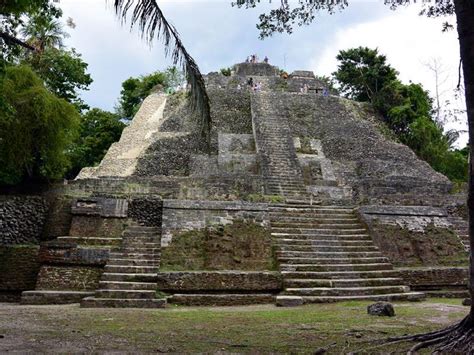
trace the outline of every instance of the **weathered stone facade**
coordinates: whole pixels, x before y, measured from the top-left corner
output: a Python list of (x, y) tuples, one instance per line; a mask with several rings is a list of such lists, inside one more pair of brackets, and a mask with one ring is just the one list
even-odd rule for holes
[(11, 246), (0, 246), (0, 301), (18, 301), (22, 291), (34, 289), (40, 265), (38, 254), (39, 246), (34, 246), (15, 245)]
[(40, 196), (14, 196), (4, 195), (0, 197), (0, 245), (29, 244), (38, 244), (41, 237), (47, 213), (47, 202)]
[[(83, 302), (84, 306), (115, 305), (162, 307), (164, 301), (155, 299), (155, 290), (173, 293), (170, 302), (192, 305), (217, 304), (222, 305), (273, 302), (278, 291), (303, 302), (325, 302), (354, 297), (351, 287), (362, 291), (358, 296), (370, 299), (420, 299), (421, 293), (410, 293), (407, 284), (420, 289), (438, 286), (465, 286), (464, 271), (445, 267), (467, 265), (467, 254), (461, 240), (465, 229), (464, 196), (450, 194), (451, 182), (419, 158), (407, 147), (393, 140), (380, 118), (363, 105), (327, 93), (324, 84), (309, 71), (296, 71), (288, 76), (271, 65), (245, 63), (234, 66), (230, 77), (213, 72), (205, 77), (211, 104), (212, 127), (209, 152), (197, 131), (197, 113), (190, 110), (184, 91), (172, 95), (154, 94), (145, 100), (135, 118), (98, 167), (84, 169), (75, 181), (60, 187), (48, 210), (41, 197), (0, 201), (0, 239), (0, 244), (43, 243), (39, 255), (40, 270), (36, 290), (25, 298), (38, 303), (61, 299), (76, 301), (96, 290), (95, 296)], [(261, 86), (260, 92), (250, 89), (247, 83), (250, 77)], [(394, 270), (393, 265), (405, 268)]]

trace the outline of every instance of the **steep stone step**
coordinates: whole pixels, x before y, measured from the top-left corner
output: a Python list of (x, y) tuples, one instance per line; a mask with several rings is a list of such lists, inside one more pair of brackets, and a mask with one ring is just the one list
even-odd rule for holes
[(354, 296), (373, 295), (392, 294), (408, 292), (411, 290), (408, 286), (374, 286), (372, 287), (323, 287), (301, 288), (285, 288), (284, 294), (290, 295), (307, 296)]
[(154, 259), (146, 259), (124, 258), (120, 258), (118, 259), (109, 259), (107, 263), (107, 265), (120, 266), (159, 266), (159, 261), (158, 261)]
[(123, 240), (124, 243), (128, 242), (147, 243), (159, 243), (158, 241), (158, 237), (154, 236), (143, 236), (141, 237), (132, 237), (134, 238), (128, 237), (124, 237)]
[(292, 217), (286, 218), (282, 216), (277, 217), (273, 216), (270, 216), (270, 221), (272, 225), (275, 223), (284, 223), (288, 225), (296, 225), (294, 226), (303, 225), (309, 225), (321, 223), (328, 224), (352, 224), (361, 223), (356, 219), (351, 216), (347, 216), (336, 218), (331, 216), (325, 217), (312, 218)]
[(134, 235), (134, 236), (140, 233), (153, 233), (155, 234), (160, 233), (160, 228), (154, 227), (145, 226), (135, 225), (129, 225), (131, 226), (127, 226), (127, 228), (124, 232), (124, 233), (128, 233)]
[(94, 246), (102, 246), (119, 247), (122, 242), (122, 238), (113, 238), (91, 237), (82, 237), (64, 236), (56, 238), (60, 241), (66, 242), (75, 243), (79, 245)]
[(150, 273), (116, 273), (104, 272), (102, 275), (101, 281), (112, 281), (129, 282), (133, 282), (152, 283), (156, 282), (157, 275)]
[(296, 222), (303, 221), (303, 222), (315, 220), (341, 220), (358, 221), (352, 213), (347, 213), (343, 214), (337, 213), (332, 214), (320, 213), (316, 215), (312, 215), (303, 213), (296, 215), (289, 215), (285, 213), (281, 213), (270, 212), (270, 221), (277, 220), (283, 221)]
[(351, 279), (362, 278), (366, 279), (371, 278), (398, 278), (401, 274), (396, 270), (391, 269), (387, 270), (378, 270), (366, 271), (326, 271), (322, 272), (312, 271), (282, 271), (282, 276), (286, 279), (331, 279), (335, 280), (344, 279)]
[(348, 253), (355, 252), (370, 252), (379, 251), (378, 247), (372, 246), (333, 246), (309, 245), (300, 245), (276, 244), (277, 251), (284, 252), (284, 251), (291, 252), (338, 252), (345, 253), (350, 252)]
[(327, 257), (321, 258), (316, 258), (312, 257), (308, 258), (302, 257), (279, 257), (279, 262), (286, 264), (317, 264), (321, 265), (338, 264), (365, 264), (384, 263), (388, 263), (389, 261), (386, 257), (380, 256), (382, 257), (369, 257), (347, 258), (340, 257), (338, 258)]
[(284, 288), (303, 288), (334, 287), (338, 288), (353, 287), (362, 287), (385, 286), (393, 286), (402, 284), (403, 282), (401, 278), (371, 278), (367, 279), (361, 278), (356, 279), (334, 279), (336, 280), (328, 279), (285, 279), (284, 284)]
[(166, 305), (166, 299), (117, 299), (103, 298), (87, 297), (81, 301), (81, 307), (88, 308), (164, 308)]
[(381, 253), (377, 251), (373, 252), (374, 251), (366, 252), (328, 252), (320, 251), (322, 252), (313, 251), (309, 252), (305, 251), (276, 251), (277, 256), (286, 257), (295, 257), (318, 258), (336, 258), (340, 257), (345, 258), (375, 257), (382, 257)]
[(108, 273), (156, 273), (158, 267), (154, 266), (132, 266), (112, 265), (106, 265), (104, 270)]
[(347, 235), (362, 234), (366, 233), (366, 230), (361, 228), (301, 228), (294, 228), (276, 227), (272, 228), (273, 233), (284, 233), (296, 235), (302, 234), (307, 235)]
[(427, 298), (424, 293), (418, 292), (406, 292), (402, 293), (389, 294), (367, 295), (362, 295), (340, 296), (304, 296), (302, 297), (305, 304), (316, 303), (327, 303), (347, 301), (364, 301), (362, 300), (381, 301), (391, 302), (398, 301), (412, 301), (414, 302), (423, 300)]
[(128, 246), (120, 249), (125, 254), (131, 254), (135, 253), (142, 254), (153, 254), (157, 255), (161, 252), (161, 248), (159, 247), (140, 247)]
[(352, 246), (375, 246), (371, 240), (351, 240), (347, 241), (345, 240), (323, 239), (316, 240), (308, 239), (287, 239), (283, 237), (281, 238), (274, 238), (274, 245), (279, 246), (283, 246), (287, 247), (292, 246), (316, 246), (320, 247), (329, 246), (339, 247)]
[(349, 206), (343, 205), (345, 206), (331, 205), (317, 205), (317, 206), (306, 204), (293, 204), (277, 203), (273, 204), (269, 206), (269, 211), (282, 212), (310, 212), (322, 210), (338, 211), (342, 211), (352, 213), (354, 212), (354, 206)]
[(289, 258), (301, 258), (324, 259), (351, 259), (374, 258), (383, 258), (383, 255), (379, 252), (321, 252), (313, 251), (309, 252), (305, 251), (277, 251), (276, 253), (278, 258), (283, 261)]
[(109, 255), (111, 259), (116, 259), (120, 258), (127, 259), (137, 259), (154, 260), (158, 258), (159, 259), (161, 253), (131, 253), (115, 252), (111, 252)]
[(326, 272), (349, 271), (367, 271), (388, 270), (392, 270), (393, 266), (389, 263), (368, 263), (366, 264), (328, 264), (324, 265), (312, 264), (280, 264), (280, 269), (283, 271), (309, 271)]
[(105, 289), (96, 290), (95, 297), (100, 298), (104, 298), (127, 299), (154, 299), (156, 292), (155, 290), (138, 290), (134, 289), (130, 290), (119, 290), (111, 289), (113, 290)]
[(355, 221), (347, 222), (351, 220), (343, 220), (331, 223), (323, 220), (318, 219), (311, 222), (300, 222), (278, 221), (271, 221), (271, 227), (276, 228), (283, 227), (281, 228), (304, 229), (308, 229), (312, 228), (323, 229), (361, 229), (360, 223), (353, 223)]
[(348, 234), (344, 235), (330, 234), (299, 234), (281, 233), (277, 233), (275, 232), (270, 234), (277, 240), (282, 239), (309, 240), (313, 241), (326, 240), (330, 239), (336, 241), (364, 241), (371, 240), (370, 236), (366, 234)]
[(233, 306), (240, 305), (263, 304), (270, 304), (275, 302), (275, 295), (269, 294), (260, 294), (256, 293), (254, 294), (174, 294), (172, 297), (168, 298), (168, 302), (174, 304), (190, 306)]
[(116, 290), (147, 290), (156, 291), (156, 284), (149, 282), (134, 282), (114, 281), (99, 281), (99, 289)]

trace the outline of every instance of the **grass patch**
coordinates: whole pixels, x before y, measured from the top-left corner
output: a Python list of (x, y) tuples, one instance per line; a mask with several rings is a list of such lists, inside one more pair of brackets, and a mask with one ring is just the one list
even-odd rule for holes
[[(45, 350), (52, 351), (61, 347), (61, 352), (74, 352), (84, 346), (94, 352), (108, 351), (163, 352), (193, 353), (198, 352), (277, 353), (313, 353), (321, 347), (327, 347), (329, 352), (336, 354), (365, 349), (369, 353), (383, 353), (406, 350), (409, 346), (404, 343), (372, 349), (369, 341), (397, 335), (435, 330), (463, 317), (469, 308), (454, 305), (455, 300), (436, 300), (417, 303), (395, 303), (396, 317), (390, 318), (369, 316), (365, 310), (369, 302), (347, 302), (335, 304), (308, 305), (296, 308), (277, 308), (273, 306), (202, 308), (171, 307), (165, 310), (115, 309), (81, 309), (76, 306), (42, 307), (27, 307), (10, 306), (10, 312), (15, 315), (15, 325), (8, 321), (11, 316), (4, 306), (0, 308), (0, 328), (5, 337), (0, 344), (0, 350), (14, 350), (15, 347), (5, 348), (6, 340), (12, 335), (18, 336), (13, 344), (18, 350), (18, 344), (23, 342), (25, 347), (33, 344), (40, 344), (33, 348), (37, 351)], [(42, 325), (35, 329), (35, 324)]]

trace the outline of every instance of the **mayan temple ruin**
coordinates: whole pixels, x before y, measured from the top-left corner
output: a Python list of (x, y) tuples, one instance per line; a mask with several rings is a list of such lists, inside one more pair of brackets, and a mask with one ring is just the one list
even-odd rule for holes
[[(28, 304), (80, 303), (82, 307), (164, 307), (168, 304), (191, 305), (242, 305), (267, 303), (285, 306), (353, 300), (397, 300), (418, 301), (430, 296), (467, 297), (467, 215), (464, 195), (453, 190), (452, 183), (421, 160), (406, 146), (397, 142), (368, 106), (331, 94), (311, 71), (297, 71), (282, 77), (279, 69), (265, 63), (241, 63), (234, 66), (230, 76), (210, 72), (205, 78), (211, 102), (211, 147), (209, 152), (198, 131), (196, 113), (189, 108), (185, 91), (167, 95), (157, 92), (147, 98), (119, 141), (111, 146), (100, 165), (83, 169), (75, 180), (52, 188), (39, 195), (0, 196), (0, 271), (0, 297)], [(250, 91), (247, 83), (250, 78), (262, 88)]]

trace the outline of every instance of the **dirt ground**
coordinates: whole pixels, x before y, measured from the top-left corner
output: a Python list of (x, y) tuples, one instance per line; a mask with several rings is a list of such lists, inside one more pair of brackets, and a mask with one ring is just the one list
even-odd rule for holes
[(410, 344), (377, 347), (379, 340), (392, 336), (438, 329), (461, 318), (468, 312), (468, 308), (461, 306), (461, 300), (432, 299), (421, 303), (395, 303), (396, 316), (391, 318), (372, 316), (367, 315), (367, 302), (348, 302), (335, 304), (311, 305), (295, 308), (278, 308), (272, 305), (233, 307), (172, 307), (156, 310), (128, 309), (82, 309), (77, 305), (43, 306), (24, 306), (16, 304), (0, 303), (0, 353), (58, 353), (71, 354), (178, 353), (313, 353), (318, 350), (336, 354), (357, 351), (372, 353), (403, 352)]

